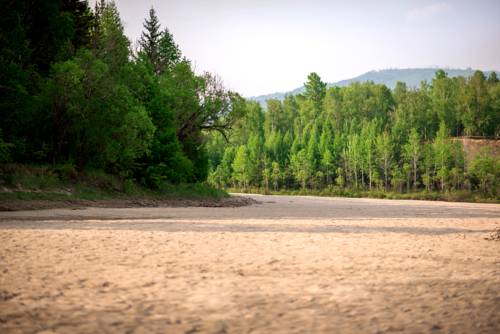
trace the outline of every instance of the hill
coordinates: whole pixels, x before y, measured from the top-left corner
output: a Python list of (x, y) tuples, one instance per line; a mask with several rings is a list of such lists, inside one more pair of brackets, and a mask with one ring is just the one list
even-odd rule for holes
[[(329, 86), (337, 86), (341, 87), (346, 86), (354, 82), (361, 82), (372, 81), (378, 84), (384, 84), (390, 88), (393, 89), (398, 81), (405, 82), (410, 87), (418, 87), (423, 80), (430, 82), (439, 68), (409, 68), (407, 69), (387, 69), (376, 71), (370, 71), (356, 77), (327, 84)], [(252, 97), (248, 99), (256, 101), (264, 106), (267, 99), (276, 99), (283, 100), (286, 94), (298, 94), (304, 92), (304, 87), (302, 86), (288, 92), (280, 92)], [(450, 69), (446, 68), (444, 69), (450, 77), (462, 76), (467, 77), (473, 74), (475, 70), (470, 68), (466, 69)], [(486, 71), (484, 75), (489, 75), (490, 71)]]

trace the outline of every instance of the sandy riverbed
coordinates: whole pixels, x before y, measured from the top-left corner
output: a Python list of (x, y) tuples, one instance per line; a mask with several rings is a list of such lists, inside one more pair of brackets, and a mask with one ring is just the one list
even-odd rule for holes
[(0, 212), (0, 332), (115, 333), (191, 333), (200, 332), (223, 333), (303, 333), (307, 332), (350, 333), (424, 333), (500, 333), (500, 241), (486, 240), (494, 229), (500, 227), (500, 205), (455, 203), (254, 195), (260, 203), (244, 207), (206, 208), (201, 207), (157, 208), (119, 208), (55, 209), (34, 211)]

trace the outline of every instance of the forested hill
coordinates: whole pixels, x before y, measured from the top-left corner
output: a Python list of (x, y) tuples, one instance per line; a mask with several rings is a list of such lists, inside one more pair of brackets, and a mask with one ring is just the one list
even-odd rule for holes
[[(336, 82), (327, 84), (327, 87), (334, 86), (344, 87), (353, 82), (364, 82), (371, 81), (377, 84), (383, 84), (392, 89), (395, 87), (398, 81), (403, 82), (409, 87), (418, 87), (422, 81), (431, 82), (438, 68), (409, 68), (407, 69), (387, 69), (376, 71), (371, 71), (350, 79), (343, 80)], [(248, 98), (258, 102), (263, 106), (265, 106), (265, 101), (269, 99), (274, 99), (283, 100), (286, 94), (291, 94), (296, 95), (304, 92), (305, 90), (304, 86), (303, 86), (288, 92), (280, 92), (252, 97)], [(458, 76), (469, 77), (474, 74), (474, 70), (470, 68), (466, 69), (445, 69), (449, 77), (456, 77)], [(485, 75), (489, 75), (491, 73), (486, 70)]]

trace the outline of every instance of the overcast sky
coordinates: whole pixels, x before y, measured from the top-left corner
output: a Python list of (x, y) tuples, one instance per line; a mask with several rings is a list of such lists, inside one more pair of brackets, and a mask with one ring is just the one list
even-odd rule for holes
[(151, 5), (155, 8), (161, 24), (172, 32), (184, 55), (192, 61), (197, 72), (210, 71), (219, 75), (227, 87), (247, 96), (286, 91), (299, 87), (305, 82), (308, 73), (316, 71), (327, 83), (350, 78), (371, 70), (397, 68), (440, 66), (465, 68), (469, 67), (487, 70), (500, 70), (500, 0), (451, 1), (423, 1), (399, 0), (389, 1), (251, 0), (247, 1), (233, 0), (115, 0), (121, 15), (126, 33), (133, 43), (140, 37), (143, 22)]

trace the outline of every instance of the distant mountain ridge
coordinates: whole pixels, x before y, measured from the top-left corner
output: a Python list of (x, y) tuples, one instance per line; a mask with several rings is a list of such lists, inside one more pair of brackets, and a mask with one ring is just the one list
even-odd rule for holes
[[(393, 89), (398, 81), (405, 82), (408, 87), (418, 87), (423, 80), (430, 82), (435, 75), (435, 72), (441, 68), (435, 67), (437, 68), (418, 68), (396, 69), (387, 69), (375, 71), (370, 71), (353, 78), (339, 81), (334, 83), (328, 83), (327, 87), (336, 86), (343, 87), (355, 82), (361, 82), (372, 81), (377, 84), (384, 84), (390, 88)], [(248, 99), (259, 102), (259, 103), (264, 106), (267, 99), (276, 99), (283, 100), (286, 94), (291, 94), (295, 95), (304, 92), (304, 86), (303, 86), (288, 92), (280, 92), (269, 94), (251, 97)], [(451, 77), (462, 76), (467, 77), (471, 76), (476, 70), (471, 68), (464, 69), (442, 68)], [(487, 77), (492, 71), (483, 71)]]

